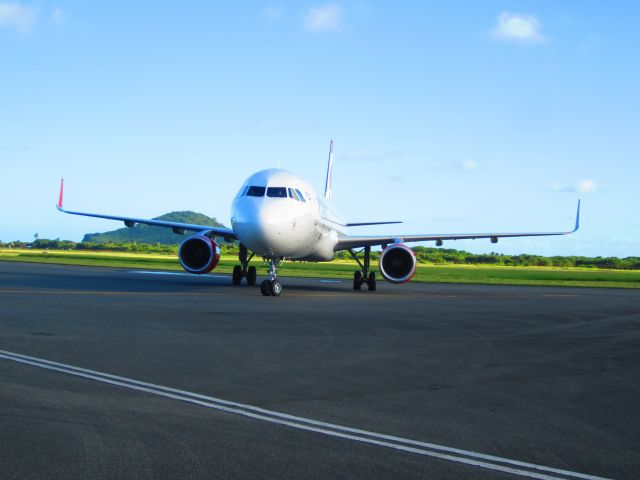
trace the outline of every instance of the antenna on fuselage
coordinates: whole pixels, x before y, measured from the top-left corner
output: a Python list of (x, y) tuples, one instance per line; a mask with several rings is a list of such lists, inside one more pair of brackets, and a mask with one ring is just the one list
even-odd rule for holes
[(329, 157), (328, 162), (326, 177), (325, 189), (324, 196), (327, 200), (327, 201), (331, 201), (332, 193), (331, 187), (332, 179), (333, 152), (333, 140), (331, 140), (330, 145)]

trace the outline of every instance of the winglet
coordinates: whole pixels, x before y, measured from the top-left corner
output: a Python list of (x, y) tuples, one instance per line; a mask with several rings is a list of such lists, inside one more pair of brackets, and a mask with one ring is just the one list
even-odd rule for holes
[(64, 184), (64, 180), (62, 177), (60, 185), (59, 197), (58, 202), (56, 206), (59, 209), (57, 210), (63, 211), (63, 194)]
[(332, 191), (331, 187), (332, 181), (332, 176), (333, 154), (333, 140), (331, 140), (330, 145), (330, 149), (327, 170), (326, 177), (325, 190), (324, 195), (327, 201), (331, 201)]
[(579, 229), (580, 223), (580, 206), (581, 200), (579, 199), (577, 208), (576, 219), (575, 227), (573, 231), (571, 233), (575, 232)]

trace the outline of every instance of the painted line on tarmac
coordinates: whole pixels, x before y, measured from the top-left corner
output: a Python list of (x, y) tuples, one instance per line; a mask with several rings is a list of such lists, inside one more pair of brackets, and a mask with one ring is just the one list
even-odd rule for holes
[[(50, 295), (73, 295), (116, 296), (120, 295), (125, 296), (160, 296), (164, 295), (183, 296), (234, 296), (234, 293), (202, 292), (142, 292), (120, 291), (79, 291), (75, 290), (71, 291), (61, 290), (0, 290), (0, 294)], [(319, 298), (330, 297), (353, 298), (361, 298), (387, 300), (390, 298), (456, 298), (456, 296), (442, 295), (425, 295), (399, 294), (369, 295), (366, 293), (354, 293), (349, 291), (335, 294), (318, 292), (319, 293), (298, 293), (288, 290), (285, 296), (287, 298)], [(247, 298), (263, 297), (256, 288), (256, 294), (251, 296), (248, 295)]]
[(0, 358), (15, 362), (70, 375), (160, 396), (254, 419), (302, 430), (417, 454), (491, 470), (526, 477), (544, 480), (564, 480), (573, 479), (596, 480), (607, 480), (600, 477), (475, 452), (368, 431), (296, 416), (181, 390), (61, 363), (2, 350), (0, 350)]
[[(133, 270), (128, 273), (137, 274), (164, 275), (167, 276), (183, 276), (193, 278), (198, 276), (190, 273), (177, 272), (161, 271), (145, 271)], [(332, 279), (319, 279), (319, 283), (344, 283), (344, 280)], [(200, 276), (203, 278), (232, 278), (228, 275), (217, 275), (208, 274)]]
[(582, 296), (579, 294), (544, 294), (543, 297), (577, 297)]
[[(177, 272), (161, 271), (147, 271), (133, 270), (128, 273), (137, 274), (164, 275), (173, 276), (184, 276), (193, 278), (198, 276), (190, 273)], [(344, 283), (344, 280), (332, 279), (319, 279), (319, 283)], [(232, 278), (228, 275), (217, 275), (208, 274), (200, 276), (203, 278)]]
[(174, 295), (178, 296), (183, 295), (218, 296), (231, 296), (231, 293), (192, 292), (141, 292), (119, 291), (81, 291), (51, 290), (0, 290), (0, 294), (25, 294), (48, 295), (114, 295), (141, 296)]
[(128, 273), (137, 274), (162, 275), (167, 276), (183, 276), (193, 278), (230, 278), (230, 275), (215, 275), (209, 274), (203, 275), (199, 275), (188, 273), (179, 272), (161, 271), (145, 271), (133, 270)]

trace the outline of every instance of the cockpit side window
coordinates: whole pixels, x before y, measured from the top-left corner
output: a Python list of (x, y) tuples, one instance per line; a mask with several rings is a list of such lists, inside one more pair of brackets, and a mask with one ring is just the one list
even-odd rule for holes
[(249, 186), (246, 194), (247, 196), (262, 197), (266, 194), (265, 193), (266, 188), (261, 186)]
[(297, 194), (293, 188), (289, 188), (287, 189), (288, 191), (289, 197), (297, 201), (300, 201), (300, 199)]
[(299, 191), (301, 190), (296, 189), (295, 190), (299, 197), (302, 202), (306, 202), (305, 198), (301, 192)]
[(267, 189), (267, 195), (268, 197), (281, 198), (286, 198), (287, 196), (287, 189), (284, 187), (270, 187), (268, 188)]

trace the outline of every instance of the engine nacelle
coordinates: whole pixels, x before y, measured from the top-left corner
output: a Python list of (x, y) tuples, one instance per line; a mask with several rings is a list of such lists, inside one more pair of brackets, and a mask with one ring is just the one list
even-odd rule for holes
[(185, 270), (194, 274), (205, 274), (211, 271), (217, 265), (220, 258), (220, 247), (211, 239), (203, 235), (195, 235), (184, 240), (179, 248), (178, 254), (180, 263)]
[(415, 254), (412, 249), (404, 244), (394, 244), (386, 247), (380, 255), (379, 264), (379, 268), (381, 273), (386, 280), (392, 283), (406, 283), (415, 275), (417, 263)]

